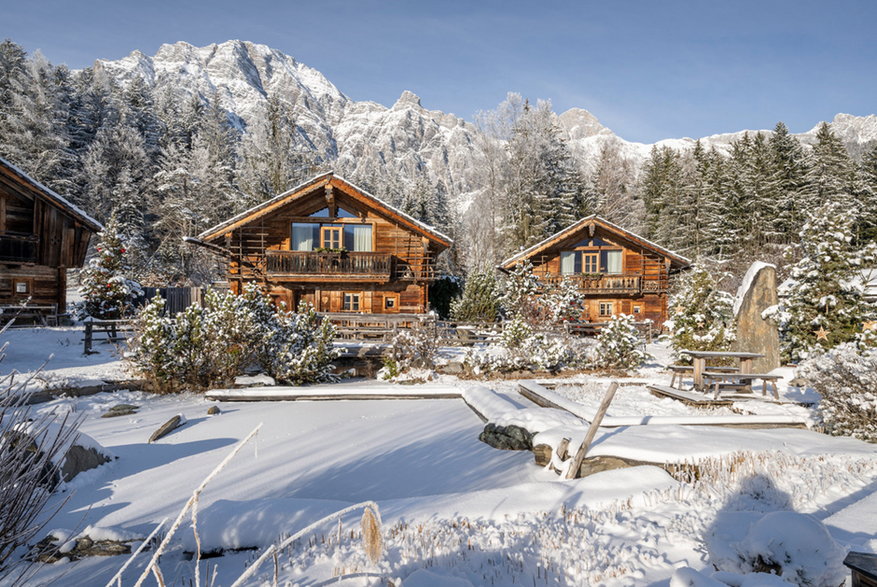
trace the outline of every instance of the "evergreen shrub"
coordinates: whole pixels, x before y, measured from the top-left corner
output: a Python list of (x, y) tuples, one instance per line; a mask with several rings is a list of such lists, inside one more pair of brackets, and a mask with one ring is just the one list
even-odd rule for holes
[(612, 317), (606, 326), (602, 328), (597, 338), (596, 344), (591, 350), (590, 357), (591, 367), (600, 369), (625, 371), (638, 368), (650, 357), (645, 351), (642, 338), (634, 323), (635, 319), (632, 315), (619, 314)]
[(165, 302), (159, 297), (154, 298), (135, 319), (135, 335), (129, 343), (129, 352), (126, 357), (133, 372), (148, 381), (153, 390), (159, 392), (176, 392), (184, 389), (201, 390), (229, 384), (249, 366), (256, 365), (281, 383), (300, 384), (333, 379), (331, 362), (342, 352), (333, 346), (334, 329), (330, 322), (321, 320), (310, 306), (302, 305), (297, 313), (275, 308), (270, 298), (251, 284), (241, 296), (210, 291), (205, 294), (202, 306), (194, 305), (173, 317), (165, 316)]

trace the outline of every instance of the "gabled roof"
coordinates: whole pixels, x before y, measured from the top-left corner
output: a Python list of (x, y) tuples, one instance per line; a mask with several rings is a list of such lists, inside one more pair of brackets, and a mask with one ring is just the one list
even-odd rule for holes
[(279, 208), (297, 200), (305, 198), (317, 190), (330, 184), (355, 199), (395, 221), (409, 227), (414, 231), (445, 247), (449, 247), (454, 243), (451, 238), (432, 227), (418, 220), (390, 205), (332, 172), (328, 172), (315, 177), (279, 195), (245, 211), (201, 233), (198, 238), (207, 241), (218, 238), (229, 232), (265, 216)]
[(659, 254), (669, 259), (673, 265), (679, 268), (684, 268), (691, 264), (690, 260), (606, 220), (596, 215), (590, 215), (576, 222), (551, 236), (503, 261), (499, 267), (503, 269), (510, 269), (519, 262), (529, 258), (549, 248), (567, 238), (592, 225), (601, 227), (615, 234), (628, 241)]
[(103, 231), (103, 225), (79, 208), (49, 188), (32, 178), (20, 169), (0, 156), (0, 170), (27, 189), (31, 194), (48, 202), (66, 213), (83, 224), (87, 228), (95, 232)]

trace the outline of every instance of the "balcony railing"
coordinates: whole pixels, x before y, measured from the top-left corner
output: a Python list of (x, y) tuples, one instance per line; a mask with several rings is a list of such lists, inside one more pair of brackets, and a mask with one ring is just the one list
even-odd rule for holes
[(37, 262), (38, 250), (38, 237), (34, 235), (19, 235), (7, 233), (0, 233), (0, 261), (10, 262), (33, 263)]
[(337, 279), (345, 276), (360, 277), (372, 276), (378, 278), (389, 279), (393, 269), (392, 255), (383, 253), (363, 252), (348, 252), (340, 253), (320, 252), (280, 251), (268, 250), (266, 254), (266, 268), (269, 275), (312, 276), (329, 276)]
[(660, 287), (655, 288), (651, 287), (651, 282), (646, 282), (645, 287), (642, 276), (637, 274), (595, 275), (590, 274), (586, 275), (575, 274), (571, 275), (550, 274), (538, 276), (544, 284), (551, 286), (560, 284), (565, 279), (571, 280), (578, 284), (580, 290), (587, 294), (640, 294), (645, 289), (649, 291), (659, 291)]

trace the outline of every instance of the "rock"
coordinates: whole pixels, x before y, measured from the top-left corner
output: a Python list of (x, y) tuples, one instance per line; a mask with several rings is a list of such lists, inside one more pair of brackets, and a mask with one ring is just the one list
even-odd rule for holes
[(186, 423), (186, 419), (182, 414), (178, 414), (167, 421), (150, 436), (148, 443), (151, 443), (167, 435), (174, 430), (182, 426)]
[[(131, 544), (144, 539), (140, 538), (125, 540), (93, 540), (87, 535), (74, 539), (75, 545), (70, 549), (66, 539), (61, 539), (50, 534), (33, 546), (25, 558), (30, 561), (47, 563), (51, 564), (64, 559), (77, 560), (85, 557), (100, 556), (112, 556), (132, 553)], [(61, 550), (66, 544), (68, 547), (62, 552)]]
[(219, 407), (214, 405), (214, 406), (209, 407), (207, 411), (207, 415), (217, 415), (221, 413), (221, 411)]
[(61, 467), (61, 476), (65, 482), (70, 481), (80, 473), (97, 467), (112, 460), (109, 457), (101, 453), (95, 447), (85, 447), (74, 443), (68, 451)]
[(778, 330), (774, 322), (763, 317), (764, 311), (778, 303), (777, 296), (776, 267), (772, 265), (756, 262), (748, 270), (740, 289), (735, 307), (737, 336), (736, 350), (764, 354), (763, 358), (754, 360), (752, 366), (753, 373), (767, 373), (780, 366), (780, 348)]
[(460, 375), (464, 373), (464, 368), (463, 364), (459, 361), (449, 361), (447, 364), (440, 367), (439, 371), (444, 374), (453, 375)]
[(118, 404), (113, 406), (100, 417), (105, 418), (124, 416), (135, 414), (139, 408), (139, 406), (128, 404)]
[(512, 425), (504, 427), (495, 425), (489, 422), (479, 436), (479, 440), (495, 448), (503, 450), (532, 450), (532, 434), (524, 428)]

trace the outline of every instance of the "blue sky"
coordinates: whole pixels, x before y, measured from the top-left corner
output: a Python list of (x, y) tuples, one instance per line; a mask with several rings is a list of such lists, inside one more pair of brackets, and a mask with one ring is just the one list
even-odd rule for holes
[(199, 46), (236, 38), (270, 45), (323, 72), (343, 92), (356, 100), (373, 100), (390, 106), (406, 88), (421, 96), (424, 107), (455, 113), (471, 121), (475, 112), (494, 108), (509, 91), (551, 100), (557, 113), (572, 107), (586, 108), (624, 139), (647, 142), (669, 137), (700, 136), (743, 129), (771, 128), (780, 119), (797, 133), (840, 112), (862, 115), (877, 113), (877, 1), (730, 1), (616, 0), (567, 2), (502, 0), (434, 1), (314, 0), (310, 2), (250, 0), (177, 1), (79, 0), (0, 0), (0, 37), (11, 38), (30, 52), (39, 48), (50, 61), (76, 68), (88, 65), (96, 58), (119, 59), (136, 48), (153, 55), (161, 44), (183, 40)]

